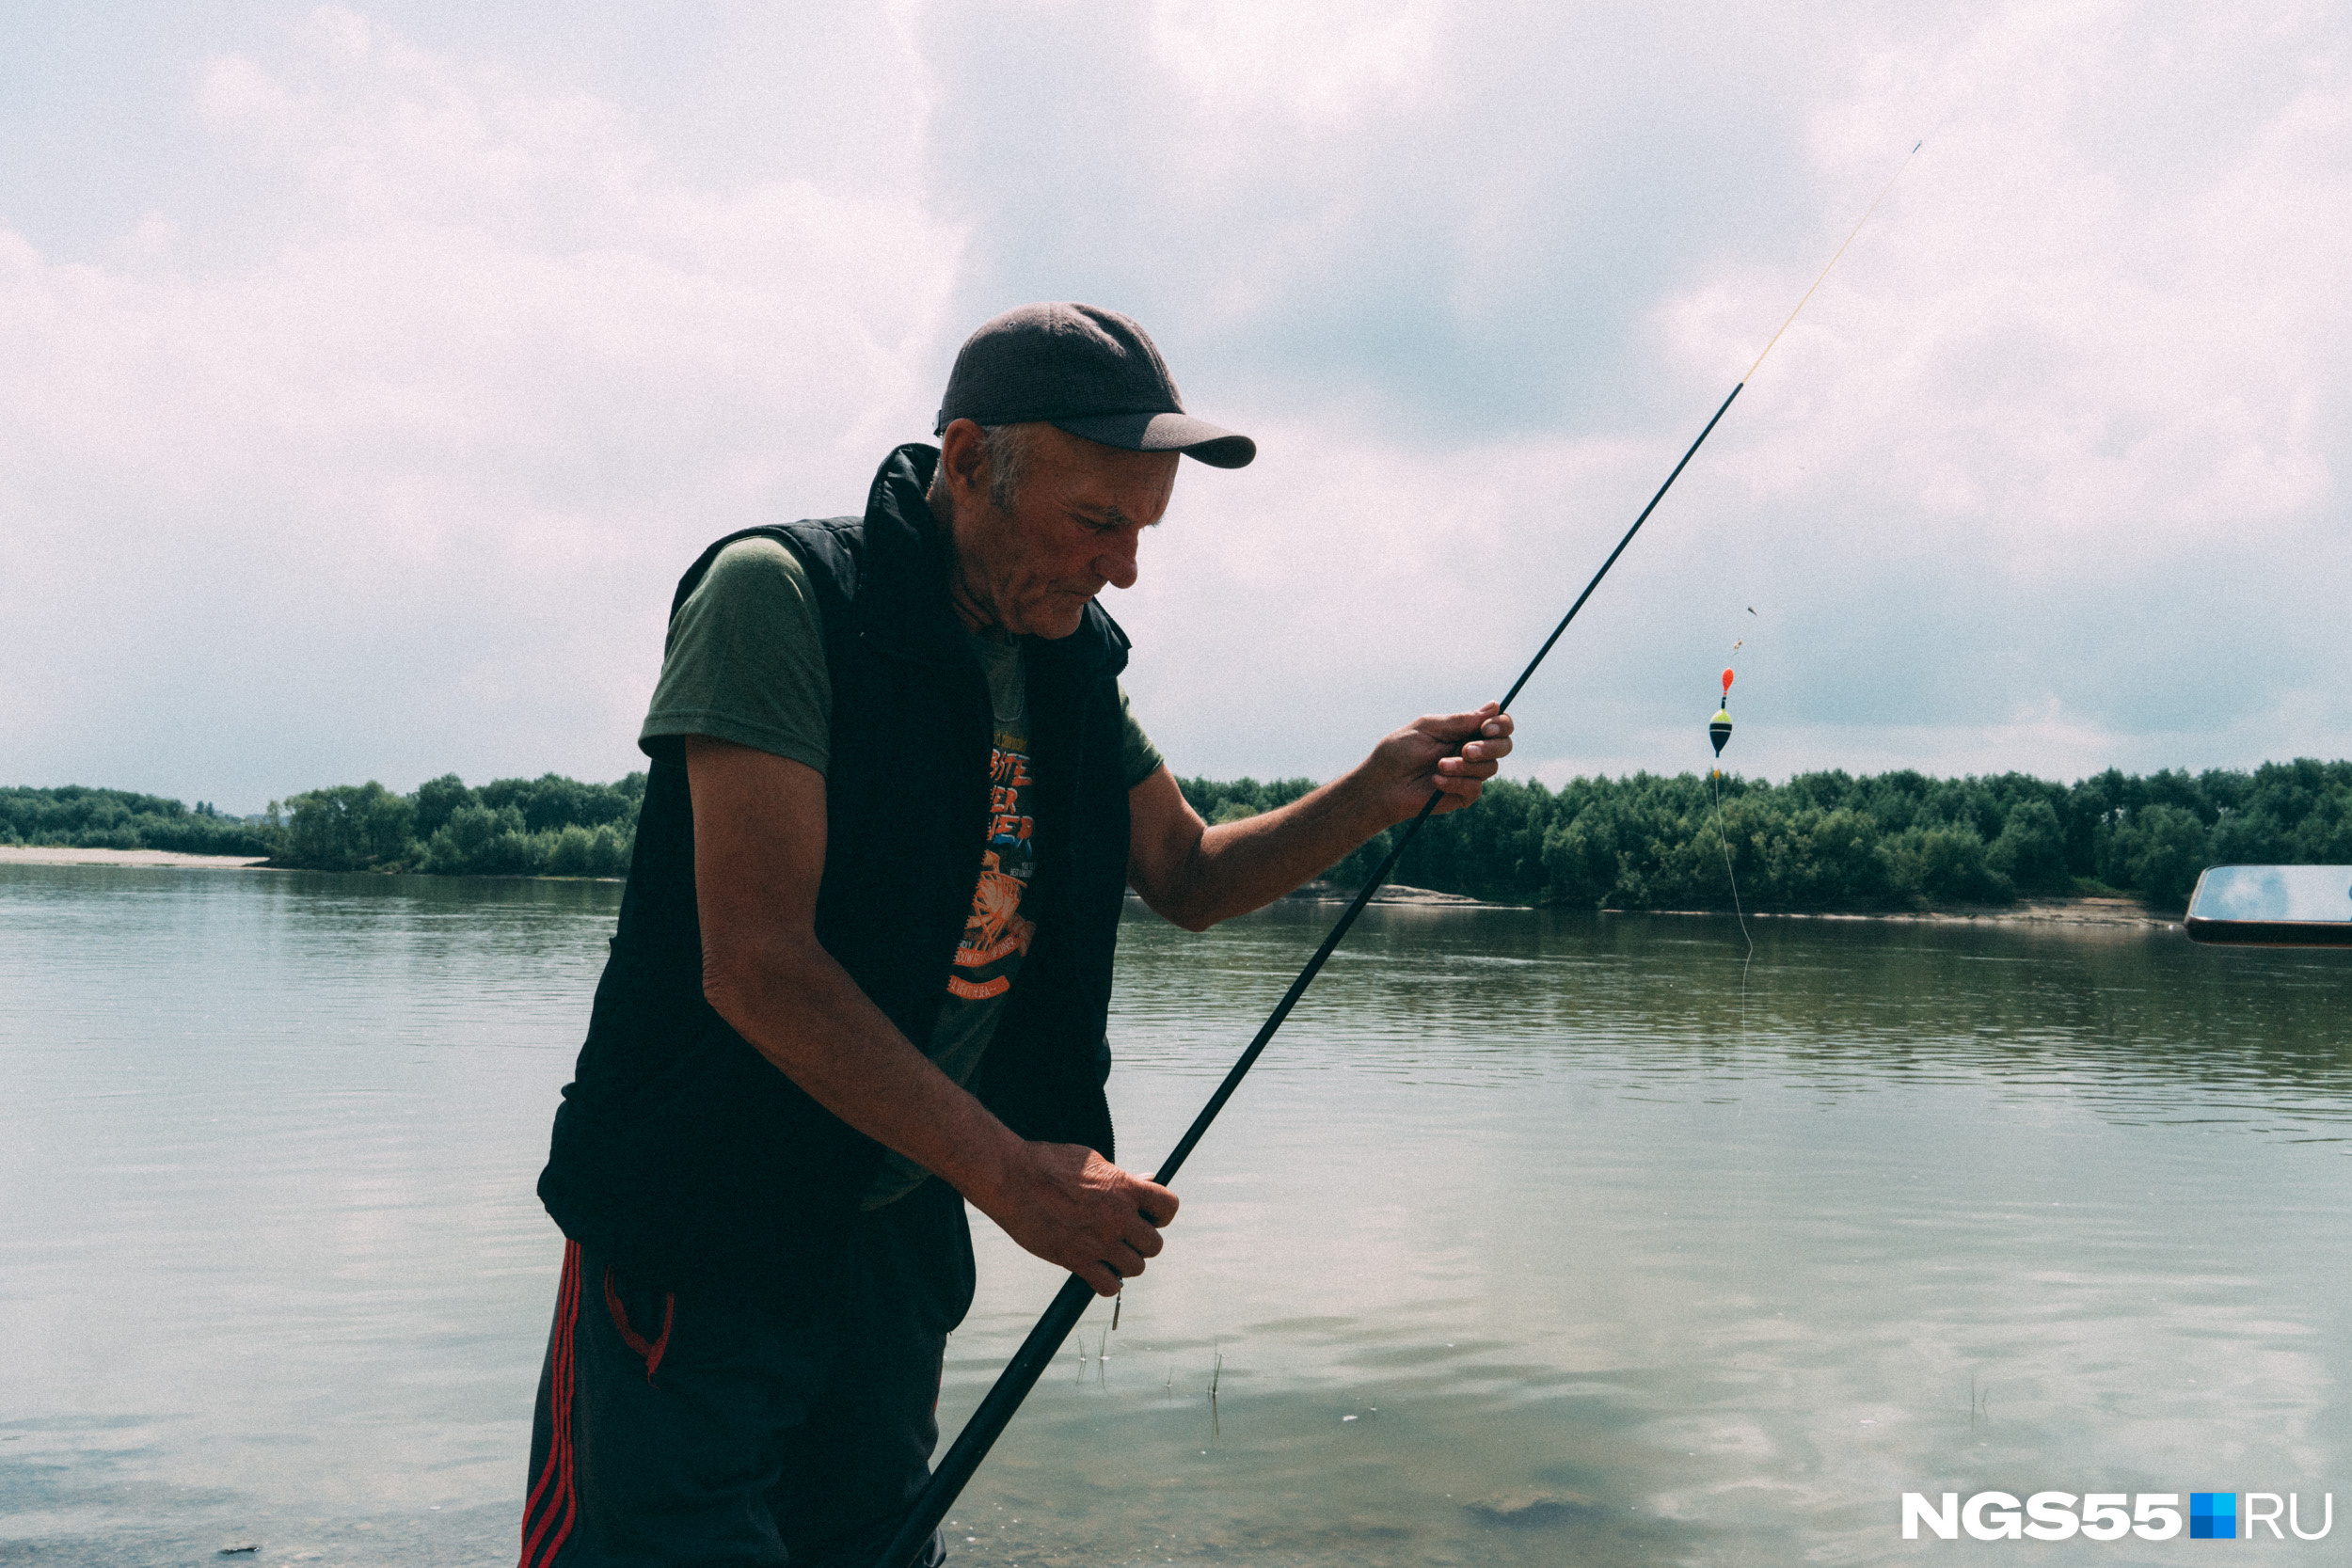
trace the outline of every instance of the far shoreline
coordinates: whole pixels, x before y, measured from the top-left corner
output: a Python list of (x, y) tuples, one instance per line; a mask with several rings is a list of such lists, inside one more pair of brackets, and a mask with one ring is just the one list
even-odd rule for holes
[[(2114, 896), (2086, 896), (2067, 899), (2026, 899), (2012, 906), (1963, 906), (1918, 911), (1822, 911), (1604, 908), (1593, 912), (1604, 915), (1720, 918), (1740, 913), (1756, 920), (1856, 921), (1964, 925), (2053, 925), (2077, 927), (2178, 928), (2180, 921), (2153, 912), (2138, 899)], [(1373, 904), (1394, 907), (1518, 910), (1548, 907), (1493, 902), (1406, 885), (1390, 884), (1375, 895)], [(1355, 896), (1354, 891), (1324, 882), (1311, 882), (1278, 902), (1345, 903)]]
[[(1858, 911), (1745, 911), (1748, 918), (1765, 920), (1861, 921), (1963, 925), (2051, 925), (2080, 927), (2177, 928), (2180, 921), (2157, 915), (2137, 900), (2106, 895), (2059, 900), (2026, 900), (2011, 907), (1964, 907), (1942, 910)], [(0, 846), (0, 864), (92, 865), (151, 869), (272, 870), (265, 857), (212, 856), (160, 850), (40, 846)], [(1390, 908), (1483, 910), (1519, 910), (1541, 907), (1496, 902), (1392, 883), (1375, 894), (1372, 903)], [(1346, 903), (1356, 891), (1318, 881), (1307, 883), (1278, 903)], [(1724, 910), (1601, 910), (1599, 914), (1718, 918), (1735, 911)], [(495, 878), (500, 880), (601, 881), (620, 879), (526, 877)]]

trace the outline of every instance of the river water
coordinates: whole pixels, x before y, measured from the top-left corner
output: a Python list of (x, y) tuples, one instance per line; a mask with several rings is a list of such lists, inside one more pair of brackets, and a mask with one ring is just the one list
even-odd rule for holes
[[(956, 1511), (957, 1560), (984, 1564), (1876, 1563), (1939, 1546), (1899, 1539), (1902, 1492), (2292, 1492), (2305, 1529), (2352, 1473), (2352, 1058), (2347, 958), (2202, 951), (2168, 932), (1756, 921), (1754, 961), (1730, 921), (1390, 907), (1368, 915), (1185, 1171), (1168, 1253), (1128, 1292), (1117, 1332), (1094, 1310)], [(226, 1560), (488, 1563), (513, 1560), (530, 1415), (561, 1244), (531, 1192), (618, 902), (612, 885), (0, 864), (0, 1561), (148, 1564)], [(1194, 937), (1131, 911), (1113, 1027), (1121, 1152), (1143, 1168), (1170, 1144), (1336, 911), (1291, 905)], [(950, 1347), (942, 1422), (960, 1423), (1058, 1281), (979, 1220), (980, 1298)], [(2187, 1546), (2005, 1542), (2021, 1561), (2169, 1562)], [(2349, 1524), (2289, 1557), (2344, 1561)]]

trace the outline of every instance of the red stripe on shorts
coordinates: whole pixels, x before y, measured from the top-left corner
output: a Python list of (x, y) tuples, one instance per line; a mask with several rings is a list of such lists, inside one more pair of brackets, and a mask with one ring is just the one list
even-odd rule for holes
[(575, 1371), (574, 1345), (580, 1304), (580, 1250), (578, 1243), (566, 1240), (550, 1354), (552, 1365), (550, 1397), (551, 1438), (548, 1455), (527, 1500), (522, 1524), (523, 1539), (519, 1568), (548, 1568), (571, 1531), (578, 1513), (573, 1464), (572, 1416)]
[(609, 1266), (603, 1276), (603, 1292), (609, 1314), (624, 1341), (644, 1363), (646, 1382), (650, 1385), (664, 1354), (673, 1330), (675, 1302), (675, 1292), (665, 1293), (662, 1324), (658, 1338), (649, 1343), (629, 1323), (626, 1309), (618, 1295), (614, 1270)]

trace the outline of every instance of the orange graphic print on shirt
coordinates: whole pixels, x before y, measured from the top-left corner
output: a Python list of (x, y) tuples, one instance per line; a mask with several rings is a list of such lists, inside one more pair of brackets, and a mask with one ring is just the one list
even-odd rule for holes
[(949, 993), (970, 1002), (1001, 996), (1011, 985), (1010, 971), (1033, 942), (1036, 927), (1020, 912), (1035, 865), (1032, 818), (1023, 814), (1023, 796), (1032, 784), (1025, 752), (999, 744), (991, 755), (991, 807), (987, 840), (972, 910), (953, 961), (955, 969), (948, 981)]

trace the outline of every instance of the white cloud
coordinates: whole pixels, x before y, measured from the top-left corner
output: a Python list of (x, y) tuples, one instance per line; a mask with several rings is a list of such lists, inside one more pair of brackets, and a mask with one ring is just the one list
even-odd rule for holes
[(1149, 34), (1154, 55), (1215, 114), (1269, 105), (1310, 124), (1330, 125), (1359, 114), (1369, 99), (1412, 99), (1430, 82), (1442, 8), (1429, 0), (1344, 0), (1336, 4), (1291, 4), (1273, 8), (1243, 0), (1159, 0), (1152, 9)]
[[(2342, 40), (2213, 12), (2188, 19), (2194, 40), (2122, 25), (2109, 8), (2003, 13), (1953, 46), (1949, 74), (1973, 97), (1982, 82), (2006, 84), (2001, 119), (1959, 111), (1895, 195), (1879, 232), (1783, 349), (1772, 403), (1772, 450), (1754, 474), (1766, 487), (1802, 493), (1801, 471), (1869, 485), (1875, 499), (1996, 546), (2006, 569), (2081, 582), (2103, 550), (2127, 543), (2135, 552), (2193, 550), (2217, 528), (2296, 526), (2327, 503), (2333, 483), (2317, 408), (2342, 400), (2345, 312), (2323, 258), (2352, 245), (2352, 208), (2344, 199), (2352, 89), (2252, 88), (2253, 81), (2296, 81), (2296, 61)], [(2087, 142), (2083, 124), (2111, 125), (2172, 56), (2192, 48), (2208, 72), (2220, 61), (2250, 81), (2239, 120), (2188, 170), (2137, 145)], [(1816, 146), (1851, 146), (1846, 122), (1886, 116), (1867, 101), (1829, 111)], [(2157, 103), (2147, 140), (2166, 148), (2184, 134)], [(1718, 307), (1708, 324), (1756, 312)], [(2328, 199), (2312, 187), (2334, 168)], [(1909, 79), (1888, 83), (1888, 93), (1917, 91)]]
[(1137, 707), (1184, 770), (1329, 773), (1413, 711), (1477, 701), (1515, 673), (1917, 135), (1930, 142), (1521, 703), (1530, 755), (1554, 767), (1688, 766), (1729, 642), (1741, 651), (1741, 766), (2145, 767), (2346, 749), (2324, 677), (2346, 592), (2344, 256), (2352, 253), (2352, 26), (2331, 8), (2127, 9), (2114, 5), (1580, 9), (1401, 1), (1295, 8), (904, 5), (795, 24), (711, 18), (650, 59), (627, 27), (564, 66), (339, 8), (204, 59), (182, 83), (207, 178), (119, 220), (117, 241), (72, 254), (0, 229), (0, 542), (14, 568), (0, 626), (0, 751), (23, 778), (100, 780), (244, 800), (342, 777), (626, 768), (671, 579), (704, 541), (745, 521), (851, 509), (888, 444), (927, 431), (937, 382), (968, 323), (1025, 297), (1094, 297), (1152, 325), (1199, 410), (1260, 436), (1260, 465), (1234, 475), (1192, 467), (1120, 614), (1137, 635)]
[(294, 176), (260, 261), (209, 273), (170, 253), (175, 214), (142, 223), (139, 258), (118, 267), (50, 262), (14, 235), (0, 245), (0, 406), (8, 411), (0, 523), (23, 578), (56, 589), (0, 631), (8, 685), (44, 697), (9, 720), (8, 752), (80, 776), (262, 794), (325, 782), (342, 768), (409, 781), (438, 769), (621, 771), (657, 657), (667, 583), (708, 536), (771, 515), (780, 490), (859, 493), (877, 455), (924, 407), (961, 236), (908, 203), (786, 179), (713, 191), (680, 182), (614, 113), (414, 49), (348, 11), (319, 11), (283, 62), (223, 56), (204, 69), (198, 94), (228, 154)]

